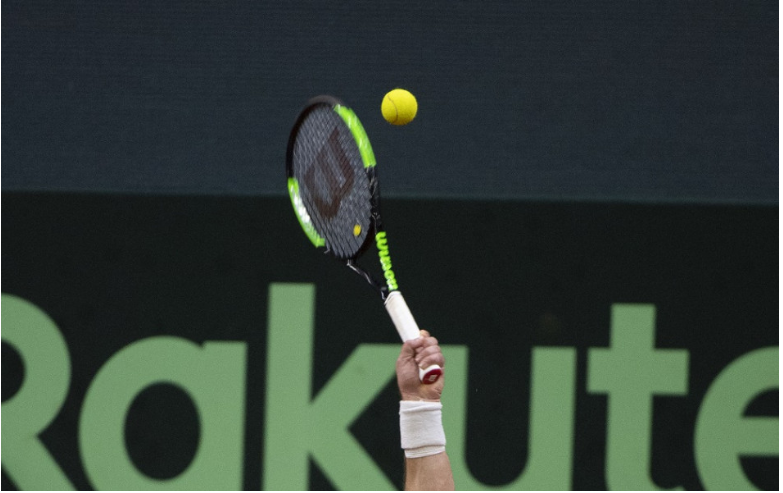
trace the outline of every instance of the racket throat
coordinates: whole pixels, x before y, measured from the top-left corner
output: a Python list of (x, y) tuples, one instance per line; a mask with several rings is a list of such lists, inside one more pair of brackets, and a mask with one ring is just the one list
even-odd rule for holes
[(345, 261), (346, 266), (363, 278), (371, 286), (380, 294), (382, 300), (386, 300), (390, 291), (386, 285), (379, 282), (368, 272), (357, 264), (354, 259), (349, 259)]

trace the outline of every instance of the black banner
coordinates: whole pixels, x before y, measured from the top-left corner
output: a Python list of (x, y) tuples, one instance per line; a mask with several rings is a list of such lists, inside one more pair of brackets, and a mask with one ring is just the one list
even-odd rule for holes
[[(2, 198), (3, 434), (3, 489), (127, 489), (175, 487), (185, 489), (379, 489), (403, 486), (393, 367), (399, 341), (378, 296), (354, 273), (312, 247), (300, 229), (287, 198), (166, 197), (75, 194), (4, 193)], [(458, 489), (481, 489), (508, 485), (516, 489), (778, 489), (778, 211), (773, 207), (401, 200), (382, 203), (390, 253), (401, 289), (418, 323), (439, 338), (447, 357), (444, 422)], [(372, 250), (362, 264), (380, 272)]]

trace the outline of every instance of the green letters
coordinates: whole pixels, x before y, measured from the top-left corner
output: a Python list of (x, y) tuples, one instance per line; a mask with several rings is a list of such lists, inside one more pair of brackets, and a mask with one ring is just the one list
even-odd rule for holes
[[(269, 324), (265, 433), (264, 474), (263, 488), (269, 490), (308, 490), (308, 456), (312, 458), (337, 489), (356, 490), (394, 490), (394, 486), (348, 430), (351, 425), (395, 375), (395, 362), (400, 350), (399, 344), (360, 344), (314, 399), (311, 399), (315, 294), (314, 286), (307, 284), (272, 284), (269, 290)], [(453, 381), (453, 390), (444, 394), (444, 406), (453, 409), (444, 414), (444, 424), (450, 446), (459, 451), (465, 442), (462, 427), (465, 411), (465, 384), (467, 380), (467, 348), (441, 347), (449, 363), (449, 379)], [(399, 450), (401, 462), (404, 453)]]
[(22, 357), (25, 369), (24, 384), (14, 396), (2, 405), (2, 461), (3, 469), (19, 488), (33, 490), (68, 490), (74, 487), (55, 461), (38, 437), (58, 413), (67, 395), (70, 380), (71, 368), (67, 345), (54, 322), (36, 306), (18, 297), (2, 294), (2, 340), (14, 347)]
[[(208, 341), (200, 345), (178, 337), (159, 336), (137, 341), (117, 351), (94, 376), (82, 404), (77, 433), (82, 462), (91, 487), (104, 490), (237, 490), (243, 487), (245, 424), (245, 417), (246, 343)], [(351, 426), (393, 378), (399, 344), (360, 344), (313, 398), (315, 290), (312, 284), (273, 284), (269, 286), (266, 388), (257, 393), (265, 392), (263, 488), (275, 490), (308, 490), (311, 459), (338, 490), (394, 490), (394, 485), (349, 430)], [(689, 352), (683, 349), (655, 349), (655, 305), (617, 303), (611, 307), (610, 347), (587, 350), (586, 391), (607, 396), (606, 437), (606, 485), (611, 490), (659, 490), (650, 474), (654, 396), (682, 396), (688, 392)], [(468, 347), (441, 345), (448, 364), (443, 419), (456, 484), (459, 489), (566, 490), (573, 488), (575, 430), (592, 423), (576, 423), (577, 348), (565, 347), (531, 347), (530, 416), (527, 439), (528, 453), (517, 479), (499, 487), (484, 485), (471, 474), (466, 451), (468, 394)], [(54, 322), (41, 309), (17, 297), (2, 294), (2, 339), (21, 355), (25, 370), (22, 388), (2, 406), (3, 470), (18, 488), (40, 490), (71, 489), (75, 488), (39, 437), (58, 414), (68, 393), (72, 370), (66, 342)], [(740, 458), (778, 455), (779, 418), (774, 416), (745, 416), (746, 408), (758, 396), (779, 387), (779, 347), (760, 348), (738, 357), (714, 379), (703, 399), (694, 428), (695, 464), (704, 489), (739, 490), (756, 489), (746, 476)], [(199, 416), (199, 445), (189, 466), (174, 478), (163, 480), (153, 479), (137, 469), (127, 452), (124, 433), (127, 413), (138, 394), (150, 385), (161, 382), (178, 386), (191, 398)], [(378, 234), (378, 244), (387, 279), (394, 281), (384, 233)], [(509, 398), (524, 396), (523, 388), (509, 385)]]
[[(94, 487), (103, 490), (241, 490), (245, 415), (245, 342), (207, 342), (202, 347), (181, 338), (160, 336), (141, 340), (126, 347), (116, 354), (99, 370), (86, 394), (79, 425), (79, 441), (83, 463)], [(176, 477), (166, 480), (159, 480), (148, 477), (135, 468), (125, 448), (124, 425), (127, 412), (135, 397), (146, 387), (156, 382), (167, 382), (181, 387), (193, 400), (200, 418), (200, 442), (194, 458), (188, 468)]]
[[(529, 453), (524, 472), (514, 481), (497, 489), (510, 490), (567, 490), (571, 488), (573, 452), (576, 363), (576, 351), (572, 348), (534, 348), (532, 355), (532, 369), (530, 403), (531, 408), (528, 443)], [(490, 489), (471, 475), (466, 459), (467, 387), (468, 379), (467, 362), (467, 347), (454, 347), (444, 351), (448, 364), (449, 385), (443, 395), (444, 409), (444, 424), (448, 442), (447, 449), (452, 461), (455, 483), (458, 489), (471, 490)], [(484, 419), (493, 419), (488, 414)]]
[(652, 403), (654, 394), (683, 395), (687, 392), (688, 364), (688, 353), (684, 350), (655, 350), (655, 305), (614, 304), (611, 309), (611, 348), (593, 348), (588, 351), (588, 368), (587, 383), (588, 391), (594, 393), (606, 393), (608, 397), (606, 470), (606, 480), (609, 489), (622, 490), (652, 490), (659, 489), (650, 477), (650, 460), (652, 425)]
[(779, 347), (767, 347), (745, 354), (733, 362), (720, 373), (708, 390), (699, 413), (695, 429), (695, 456), (701, 481), (706, 489), (731, 490), (751, 490), (756, 488), (746, 477), (740, 463), (740, 456), (774, 456), (779, 454), (779, 417), (743, 417), (744, 409), (754, 398), (762, 393), (779, 387)]
[(314, 286), (307, 284), (271, 284), (269, 298), (268, 349), (263, 490), (308, 490), (308, 456), (312, 457), (336, 488), (351, 490), (389, 490), (395, 487), (349, 431), (350, 425), (372, 401), (394, 375), (394, 365), (399, 349), (394, 345), (360, 345), (334, 375), (315, 398), (311, 400), (312, 390), (313, 334), (315, 298)]

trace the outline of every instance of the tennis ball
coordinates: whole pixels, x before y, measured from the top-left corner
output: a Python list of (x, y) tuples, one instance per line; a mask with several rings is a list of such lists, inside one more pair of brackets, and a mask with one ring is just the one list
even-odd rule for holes
[(381, 110), (384, 118), (390, 123), (394, 125), (405, 125), (412, 121), (415, 117), (417, 112), (418, 106), (416, 99), (410, 92), (404, 89), (398, 88), (387, 93), (384, 97), (381, 106)]

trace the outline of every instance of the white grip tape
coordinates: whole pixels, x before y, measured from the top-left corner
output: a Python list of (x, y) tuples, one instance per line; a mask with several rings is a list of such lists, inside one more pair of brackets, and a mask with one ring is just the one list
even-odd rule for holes
[(387, 297), (384, 304), (403, 342), (420, 337), (420, 332), (418, 326), (413, 317), (402, 295), (399, 291), (393, 291)]

